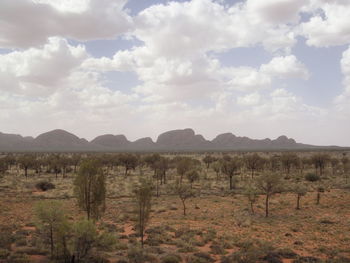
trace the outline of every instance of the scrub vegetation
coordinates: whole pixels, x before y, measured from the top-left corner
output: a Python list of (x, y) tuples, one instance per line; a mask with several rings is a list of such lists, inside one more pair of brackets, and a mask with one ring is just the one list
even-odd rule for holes
[(285, 262), (325, 262), (330, 263), (350, 262), (350, 153), (343, 151), (322, 152), (272, 152), (150, 153), (14, 153), (0, 155), (0, 262), (199, 262), (268, 262), (272, 263)]

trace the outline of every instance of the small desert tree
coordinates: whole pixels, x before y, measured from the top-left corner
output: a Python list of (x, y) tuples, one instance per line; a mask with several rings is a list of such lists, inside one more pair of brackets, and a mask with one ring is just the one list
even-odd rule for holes
[(21, 156), (20, 156), (18, 160), (18, 162), (20, 166), (24, 171), (25, 176), (27, 179), (28, 175), (28, 169), (30, 169), (34, 166), (35, 160), (36, 160), (34, 155), (32, 154), (25, 154)]
[(329, 162), (330, 158), (329, 154), (318, 153), (313, 155), (312, 155), (310, 159), (312, 164), (313, 164), (315, 169), (315, 172), (317, 175), (319, 170), (319, 174), (322, 178), (323, 172), (327, 163)]
[(264, 162), (262, 161), (264, 161), (262, 157), (255, 153), (253, 154), (252, 154), (244, 156), (244, 162), (247, 169), (250, 170), (252, 179), (254, 177), (254, 173), (262, 167)]
[(81, 155), (79, 154), (73, 154), (71, 157), (71, 164), (73, 165), (74, 169), (74, 173), (78, 172), (77, 171), (77, 167), (79, 164), (81, 160)]
[(250, 209), (252, 214), (254, 214), (254, 202), (255, 204), (257, 200), (259, 195), (258, 196), (258, 191), (256, 187), (251, 183), (247, 185), (244, 190), (244, 194), (247, 198), (249, 203)]
[(269, 168), (271, 172), (278, 172), (276, 171), (280, 170), (282, 164), (281, 163), (281, 156), (279, 155), (273, 154), (275, 155), (270, 156), (267, 163), (268, 167)]
[(296, 167), (297, 167), (299, 160), (298, 156), (294, 153), (283, 153), (281, 156), (281, 162), (283, 167), (285, 171), (287, 176), (290, 174), (290, 171), (293, 166)]
[(8, 165), (5, 159), (6, 158), (0, 158), (0, 175), (4, 174), (7, 170), (8, 169)]
[(54, 154), (49, 156), (48, 157), (47, 161), (49, 165), (49, 169), (55, 173), (56, 180), (58, 178), (58, 174), (61, 170), (61, 156), (58, 154)]
[(161, 157), (156, 163), (156, 169), (158, 170), (160, 177), (161, 184), (166, 184), (166, 175), (167, 171), (171, 168), (170, 161), (170, 159), (166, 157)]
[(240, 161), (235, 158), (233, 159), (227, 160), (223, 160), (221, 163), (221, 172), (227, 176), (229, 177), (229, 188), (231, 191), (234, 187), (233, 177), (235, 176), (240, 167)]
[(95, 226), (91, 221), (87, 220), (81, 220), (74, 224), (73, 235), (73, 252), (72, 261), (81, 262), (85, 260), (87, 256), (95, 245), (96, 242), (98, 238), (98, 233)]
[(350, 161), (346, 156), (342, 156), (344, 157), (341, 159), (343, 174), (343, 175), (345, 178), (345, 182), (347, 185), (348, 181), (350, 168)]
[(77, 198), (78, 203), (79, 207), (86, 211), (88, 219), (92, 218), (95, 220), (99, 219), (101, 215), (105, 210), (105, 201), (106, 193), (105, 176), (98, 161), (93, 159), (87, 159), (82, 162), (79, 169), (78, 173), (74, 181), (74, 192)]
[(133, 171), (137, 167), (139, 160), (136, 155), (127, 153), (128, 154), (121, 154), (118, 158), (119, 163), (120, 163), (123, 167), (124, 165), (125, 171), (124, 175), (126, 176), (128, 175), (128, 171), (132, 169)]
[(334, 158), (334, 157), (330, 159), (330, 162), (332, 170), (332, 175), (334, 176), (336, 173), (337, 168), (340, 162), (338, 158)]
[(260, 190), (263, 191), (266, 197), (265, 202), (265, 216), (268, 217), (269, 213), (269, 198), (273, 195), (281, 191), (282, 188), (281, 179), (280, 175), (276, 173), (267, 173), (260, 176), (257, 181), (257, 185)]
[(50, 247), (51, 258), (62, 256), (68, 256), (68, 249), (67, 247), (69, 228), (68, 222), (63, 209), (62, 208), (62, 203), (58, 201), (42, 201), (37, 203), (34, 210), (36, 218), (38, 228), (45, 241), (47, 241)]
[(219, 178), (219, 177), (221, 169), (221, 163), (218, 161), (217, 161), (212, 164), (212, 168), (216, 174), (216, 179), (218, 182)]
[(139, 184), (134, 187), (133, 191), (135, 198), (137, 217), (136, 224), (136, 228), (138, 231), (141, 238), (141, 242), (142, 248), (144, 245), (144, 235), (148, 221), (149, 221), (151, 209), (151, 204), (153, 192), (153, 186), (150, 180), (141, 179)]
[(143, 160), (147, 166), (148, 166), (154, 171), (154, 175), (156, 175), (157, 169), (157, 163), (161, 158), (161, 156), (157, 153), (153, 153), (155, 154), (145, 156), (143, 159)]
[(176, 160), (176, 167), (177, 173), (180, 177), (180, 183), (182, 183), (183, 177), (185, 174), (193, 168), (193, 162), (192, 158), (186, 157), (182, 157), (177, 159)]
[(186, 176), (188, 180), (190, 183), (190, 184), (191, 190), (194, 182), (195, 181), (199, 180), (200, 176), (198, 170), (196, 169), (192, 169), (186, 173)]
[(320, 205), (321, 201), (321, 198), (322, 194), (326, 192), (327, 191), (329, 192), (331, 188), (331, 185), (329, 183), (325, 182), (320, 182), (316, 187), (315, 185), (316, 195), (316, 205)]
[(305, 185), (299, 182), (292, 186), (291, 191), (296, 194), (297, 198), (296, 209), (299, 210), (300, 208), (300, 201), (301, 197), (306, 195), (307, 193), (307, 189)]
[(209, 169), (211, 163), (215, 162), (216, 160), (216, 158), (210, 155), (206, 155), (202, 160), (206, 166), (207, 170)]
[(195, 196), (195, 192), (191, 189), (191, 186), (187, 184), (183, 184), (178, 181), (175, 184), (174, 190), (175, 194), (179, 197), (182, 203), (183, 207), (183, 215), (186, 216), (186, 200)]

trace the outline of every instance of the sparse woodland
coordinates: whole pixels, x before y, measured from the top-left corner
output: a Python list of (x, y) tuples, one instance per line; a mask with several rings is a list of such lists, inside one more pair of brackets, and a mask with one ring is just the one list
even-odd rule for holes
[(174, 153), (10, 153), (0, 155), (0, 262), (197, 262), (272, 262), (330, 262), (350, 262), (350, 153), (330, 151), (326, 152), (282, 152)]

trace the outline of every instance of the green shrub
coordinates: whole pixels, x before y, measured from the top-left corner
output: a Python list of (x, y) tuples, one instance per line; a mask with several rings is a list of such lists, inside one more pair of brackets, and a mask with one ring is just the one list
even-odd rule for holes
[(219, 244), (215, 242), (210, 246), (211, 252), (213, 254), (218, 255), (222, 255), (226, 253), (225, 249)]
[(313, 173), (309, 173), (305, 175), (305, 180), (306, 180), (310, 182), (315, 182), (320, 180), (320, 177), (317, 175)]
[(8, 259), (6, 258), (10, 255), (10, 251), (6, 249), (0, 248), (0, 261), (1, 263), (1, 259)]
[(189, 263), (211, 263), (216, 261), (211, 257), (212, 256), (208, 253), (202, 252), (197, 252), (199, 253), (195, 253), (188, 258), (187, 261)]
[(294, 259), (293, 263), (320, 263), (323, 261), (319, 259), (318, 258), (306, 256), (304, 257), (305, 256), (302, 256), (298, 257), (295, 261)]
[(203, 235), (203, 240), (206, 244), (207, 243), (214, 240), (216, 237), (216, 235), (217, 233), (215, 229), (209, 228)]
[(42, 191), (46, 191), (48, 190), (55, 189), (55, 185), (53, 183), (45, 181), (41, 181), (39, 182), (34, 186), (38, 189)]
[(137, 246), (134, 246), (130, 247), (127, 253), (127, 256), (129, 260), (129, 263), (134, 263), (153, 262), (158, 262), (158, 258), (155, 255), (148, 253), (139, 246), (135, 245)]
[(24, 237), (17, 239), (15, 242), (16, 246), (26, 246), (27, 245), (27, 241), (25, 237)]
[(116, 236), (110, 233), (106, 233), (104, 232), (99, 235), (97, 243), (97, 247), (101, 250), (105, 251), (109, 251), (113, 249), (117, 241)]
[(168, 254), (164, 256), (161, 259), (161, 263), (180, 263), (182, 260), (180, 256), (176, 254)]
[(14, 241), (14, 237), (13, 237), (11, 229), (10, 229), (6, 227), (1, 227), (0, 230), (0, 248), (4, 248), (10, 249), (11, 245)]

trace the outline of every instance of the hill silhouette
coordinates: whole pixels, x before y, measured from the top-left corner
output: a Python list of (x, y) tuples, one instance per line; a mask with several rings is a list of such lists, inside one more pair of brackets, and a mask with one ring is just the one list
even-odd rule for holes
[(260, 140), (236, 136), (231, 133), (225, 133), (218, 135), (211, 141), (207, 140), (200, 134), (195, 134), (193, 129), (188, 128), (168, 131), (160, 134), (155, 142), (149, 137), (139, 139), (135, 141), (129, 141), (125, 135), (115, 135), (109, 134), (101, 135), (90, 141), (86, 140), (64, 130), (58, 129), (41, 134), (35, 138), (31, 137), (24, 137), (20, 135), (0, 133), (0, 152), (12, 152), (33, 151), (50, 152), (54, 151), (59, 152), (104, 152), (138, 151), (142, 152), (159, 151), (234, 151), (242, 150), (244, 151), (255, 150), (297, 150), (330, 149), (338, 149), (342, 147), (334, 146), (317, 146), (299, 143), (293, 139), (283, 135), (273, 140), (267, 138)]

